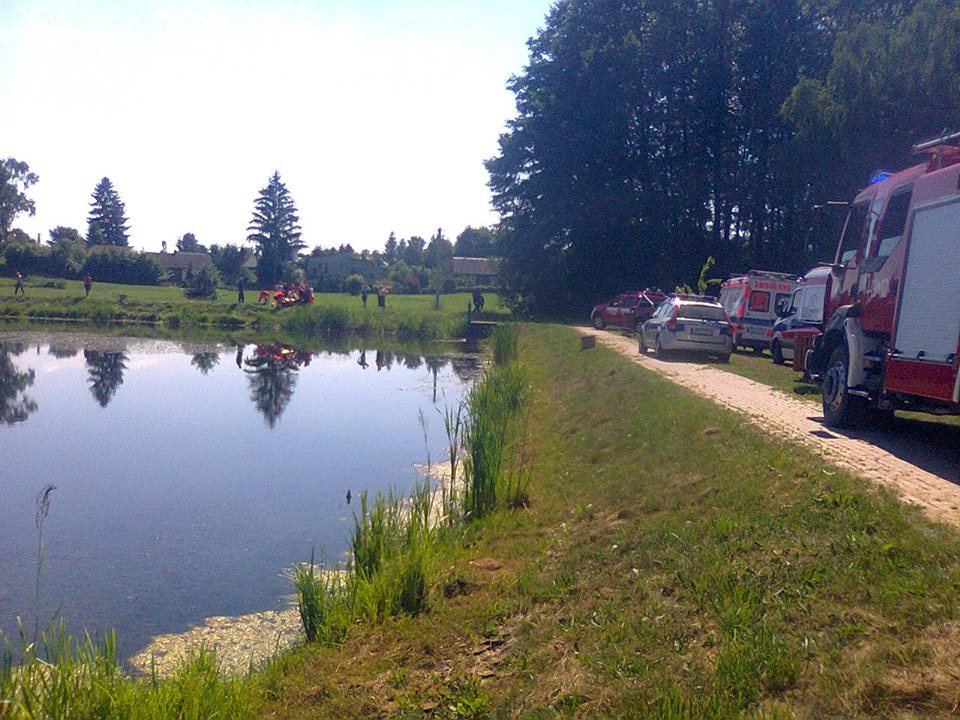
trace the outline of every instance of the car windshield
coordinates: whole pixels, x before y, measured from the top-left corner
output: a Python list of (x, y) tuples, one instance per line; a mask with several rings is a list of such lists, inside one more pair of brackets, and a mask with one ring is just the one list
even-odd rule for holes
[(695, 320), (709, 320), (722, 321), (726, 319), (724, 311), (722, 307), (705, 305), (689, 305), (680, 307), (679, 317), (684, 319)]

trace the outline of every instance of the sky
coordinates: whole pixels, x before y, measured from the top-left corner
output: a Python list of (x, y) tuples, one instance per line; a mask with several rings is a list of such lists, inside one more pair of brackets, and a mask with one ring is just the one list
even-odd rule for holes
[(40, 179), (27, 193), (36, 203), (36, 216), (19, 215), (13, 225), (46, 242), (49, 230), (61, 224), (86, 233), (91, 194), (101, 177), (109, 177), (126, 206), (132, 248), (157, 251), (191, 231), (203, 245), (244, 242), (258, 192), (278, 170), (299, 211), (304, 241), (309, 248), (350, 244), (356, 249), (380, 249), (392, 231), (398, 239), (418, 235), (428, 240), (440, 226), (451, 241), (466, 227), (495, 224), (483, 161), (496, 154), (498, 138), (515, 112), (514, 97), (506, 88), (510, 76), (521, 73), (529, 57), (526, 41), (541, 29), (552, 2), (545, 0), (0, 0), (0, 156), (27, 162)]

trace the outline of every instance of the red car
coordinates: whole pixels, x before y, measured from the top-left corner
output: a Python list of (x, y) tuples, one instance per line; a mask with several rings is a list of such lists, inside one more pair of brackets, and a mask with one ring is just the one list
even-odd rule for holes
[(591, 322), (595, 328), (602, 329), (608, 326), (612, 326), (638, 330), (645, 320), (650, 318), (657, 306), (663, 302), (667, 297), (659, 291), (646, 290), (623, 293), (606, 302), (596, 305), (591, 312)]

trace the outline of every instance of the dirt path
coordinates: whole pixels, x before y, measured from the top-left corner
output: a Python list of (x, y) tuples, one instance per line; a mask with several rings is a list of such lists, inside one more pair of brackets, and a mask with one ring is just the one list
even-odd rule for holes
[(899, 421), (891, 428), (882, 430), (842, 431), (825, 426), (819, 407), (788, 396), (780, 391), (740, 376), (694, 361), (665, 361), (638, 354), (637, 338), (579, 327), (582, 334), (596, 334), (597, 342), (614, 349), (645, 367), (661, 374), (679, 384), (747, 416), (758, 426), (770, 433), (811, 447), (829, 462), (894, 490), (903, 501), (918, 505), (933, 519), (960, 527), (960, 429), (941, 425), (930, 428), (930, 424)]

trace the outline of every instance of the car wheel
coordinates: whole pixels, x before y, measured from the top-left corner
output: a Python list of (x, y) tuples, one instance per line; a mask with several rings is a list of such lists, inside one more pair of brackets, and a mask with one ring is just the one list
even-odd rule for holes
[(761, 355), (763, 351), (763, 347), (758, 345), (753, 345), (752, 348), (752, 352), (757, 355)]
[(782, 347), (780, 341), (774, 340), (772, 345), (772, 349), (773, 363), (779, 365), (783, 365), (785, 361), (782, 350)]
[(822, 387), (822, 401), (824, 417), (827, 424), (836, 427), (849, 427), (861, 423), (868, 410), (867, 400), (861, 397), (850, 395), (847, 385), (848, 351), (844, 344), (833, 351), (823, 378)]
[(595, 329), (601, 330), (605, 328), (605, 324), (603, 318), (599, 314), (595, 314), (592, 318), (592, 323)]
[(663, 348), (661, 344), (659, 334), (655, 340), (654, 352), (655, 356), (659, 359), (666, 359), (667, 355), (667, 351)]

